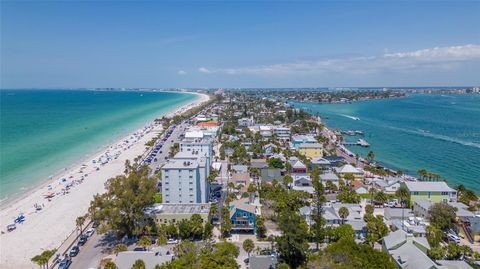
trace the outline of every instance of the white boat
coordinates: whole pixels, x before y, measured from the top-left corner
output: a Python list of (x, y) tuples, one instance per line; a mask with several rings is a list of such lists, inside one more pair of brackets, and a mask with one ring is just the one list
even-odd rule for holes
[(357, 140), (357, 144), (363, 147), (368, 147), (371, 145), (364, 139), (361, 138)]

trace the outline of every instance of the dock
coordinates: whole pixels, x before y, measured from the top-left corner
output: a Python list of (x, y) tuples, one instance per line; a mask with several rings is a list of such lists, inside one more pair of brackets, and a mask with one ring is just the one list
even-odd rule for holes
[(371, 145), (364, 139), (359, 139), (355, 142), (343, 142), (343, 145), (352, 146), (357, 146), (368, 147)]

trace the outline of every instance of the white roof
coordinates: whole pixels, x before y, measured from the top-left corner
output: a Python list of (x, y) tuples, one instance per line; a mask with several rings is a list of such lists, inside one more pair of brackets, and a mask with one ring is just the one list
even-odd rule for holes
[(411, 182), (407, 181), (409, 182), (405, 182), (406, 186), (407, 187), (409, 191), (426, 192), (456, 192), (455, 190), (451, 188), (444, 182), (443, 181), (439, 182)]
[(350, 173), (357, 174), (362, 173), (362, 172), (353, 166), (349, 164), (345, 164), (347, 165), (342, 166), (339, 171), (339, 173)]
[(291, 167), (296, 168), (306, 168), (306, 166), (299, 160)]
[(185, 138), (203, 138), (204, 134), (203, 131), (189, 131), (185, 132)]

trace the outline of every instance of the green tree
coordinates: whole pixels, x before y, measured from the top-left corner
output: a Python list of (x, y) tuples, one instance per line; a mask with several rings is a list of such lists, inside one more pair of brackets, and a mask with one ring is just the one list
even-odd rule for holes
[(87, 218), (87, 215), (82, 215), (84, 216), (80, 216), (76, 218), (76, 224), (80, 232), (80, 235), (84, 234), (83, 233), (83, 226)]
[(266, 235), (266, 230), (267, 232), (265, 225), (263, 217), (259, 216), (257, 216), (256, 219), (256, 228), (257, 236), (260, 238), (264, 238)]
[(306, 252), (308, 248), (308, 244), (306, 240), (308, 237), (308, 227), (303, 218), (295, 212), (285, 211), (280, 216), (279, 223), (279, 227), (282, 232), (281, 236), (277, 237), (276, 242), (277, 248), (281, 258), (293, 269), (297, 268), (305, 262), (307, 257)]
[(136, 260), (132, 266), (132, 269), (144, 269), (146, 268), (145, 265), (144, 261), (140, 259), (139, 259), (137, 260)]
[(191, 237), (192, 233), (192, 224), (189, 220), (185, 219), (182, 219), (182, 220), (178, 222), (178, 227), (179, 235), (181, 239), (187, 239)]
[(381, 191), (377, 191), (375, 194), (374, 198), (375, 202), (382, 204), (386, 203), (388, 200), (388, 198), (386, 194), (384, 193), (386, 192)]
[(212, 203), (210, 209), (210, 213), (213, 217), (214, 216), (218, 214), (218, 208), (216, 203)]
[(115, 254), (117, 254), (121, 252), (129, 250), (128, 249), (128, 248), (126, 244), (117, 244), (114, 248), (113, 250)]
[(147, 249), (151, 246), (152, 242), (150, 238), (147, 236), (142, 236), (137, 243), (137, 244), (145, 249)]
[(343, 178), (347, 183), (348, 185), (351, 181), (355, 180), (355, 176), (351, 173), (346, 173), (343, 177)]
[(431, 247), (435, 247), (439, 246), (439, 245), (442, 240), (443, 236), (443, 232), (438, 228), (432, 225), (428, 225), (426, 229), (426, 236), (429, 243)]
[(193, 214), (190, 219), (190, 223), (192, 236), (196, 239), (200, 239), (202, 237), (203, 231), (203, 221), (200, 215), (198, 214)]
[(45, 266), (46, 262), (45, 258), (41, 255), (37, 255), (31, 258), (32, 263), (33, 262), (39, 266), (41, 268), (43, 268)]
[(202, 237), (204, 240), (212, 238), (213, 234), (214, 225), (212, 223), (208, 222), (207, 221), (204, 226)]
[(293, 183), (293, 178), (289, 175), (285, 175), (283, 179), (283, 182), (287, 188)]
[(368, 242), (373, 246), (375, 242), (376, 242), (387, 235), (388, 235), (388, 226), (383, 222), (383, 218), (382, 216), (378, 216), (374, 217), (372, 214), (370, 218), (367, 217), (368, 220), (366, 225), (366, 229), (367, 233), (366, 240)]
[(432, 247), (427, 253), (430, 258), (434, 260), (440, 260), (444, 259), (446, 251), (444, 250), (446, 249), (440, 246), (434, 246), (436, 247)]
[(314, 222), (311, 228), (311, 231), (313, 239), (316, 244), (317, 249), (319, 248), (319, 244), (323, 241), (325, 234), (324, 228), (325, 224), (325, 220), (323, 217), (323, 205), (326, 200), (324, 194), (324, 187), (320, 180), (319, 171), (316, 166), (311, 172), (312, 184), (314, 188), (314, 192), (312, 202), (313, 200), (313, 211), (312, 218)]
[(123, 175), (112, 178), (107, 181), (106, 186), (107, 191), (104, 194), (96, 195), (90, 205), (89, 211), (93, 220), (101, 222), (101, 227), (100, 232), (111, 230), (116, 232), (120, 235), (128, 235), (126, 236), (138, 235), (142, 229), (142, 223), (146, 216), (144, 212), (146, 208), (154, 203), (153, 197), (156, 189), (156, 180), (149, 177), (150, 170), (146, 165), (138, 169), (136, 167), (126, 168), (131, 171), (127, 176)]
[(376, 250), (368, 245), (361, 245), (354, 242), (353, 239), (342, 239), (337, 242), (328, 245), (324, 251), (311, 257), (308, 264), (308, 269), (325, 269), (329, 268), (336, 269), (349, 269), (364, 268), (393, 269), (397, 268), (395, 263), (391, 258), (388, 253)]
[(250, 239), (246, 239), (243, 243), (242, 245), (244, 250), (248, 253), (248, 257), (250, 257), (250, 253), (253, 251), (255, 247), (254, 242)]
[(232, 228), (232, 223), (230, 219), (230, 215), (228, 207), (224, 207), (223, 211), (223, 215), (221, 223), (221, 232), (223, 237), (227, 237), (229, 235)]
[(108, 261), (108, 263), (107, 261), (104, 267), (104, 269), (117, 269), (117, 268), (116, 264), (112, 261)]
[(53, 249), (51, 250), (46, 250), (42, 252), (41, 256), (44, 257), (45, 260), (45, 264), (47, 269), (49, 268), (49, 261), (53, 255), (57, 252), (57, 249)]
[(369, 151), (367, 154), (366, 158), (369, 163), (373, 162), (375, 157), (375, 155), (373, 151)]
[(268, 161), (268, 166), (271, 168), (276, 168), (283, 169), (284, 167), (284, 165), (281, 159), (279, 158), (270, 158)]
[(277, 269), (290, 269), (290, 266), (288, 264), (284, 263), (281, 263), (277, 265)]
[(339, 226), (329, 230), (329, 236), (330, 240), (335, 242), (342, 239), (354, 240), (355, 238), (355, 232), (350, 224), (343, 224)]
[(462, 254), (462, 253), (461, 249), (459, 245), (453, 242), (450, 242), (446, 247), (446, 253), (447, 259), (451, 260), (455, 260), (460, 258)]
[(178, 236), (178, 230), (176, 225), (172, 223), (171, 223), (166, 226), (166, 233), (168, 237), (173, 238), (177, 238)]
[(432, 205), (429, 209), (429, 218), (431, 225), (433, 225), (438, 228), (444, 231), (452, 227), (453, 223), (455, 222), (456, 216), (456, 208), (453, 207), (446, 203), (441, 202), (443, 203), (436, 203)]
[(396, 192), (396, 196), (400, 199), (400, 201), (402, 208), (402, 228), (404, 224), (404, 210), (407, 205), (410, 198), (410, 193), (407, 187), (403, 184), (401, 184), (399, 188)]
[(344, 207), (341, 207), (338, 212), (339, 215), (342, 220), (342, 224), (344, 224), (345, 219), (349, 216), (349, 212), (348, 208)]
[(349, 187), (344, 187), (337, 196), (337, 200), (338, 199), (343, 203), (359, 203), (360, 201), (360, 197), (355, 191), (348, 188)]
[(365, 206), (365, 210), (366, 214), (372, 214), (373, 216), (374, 210), (374, 206), (370, 204), (368, 204)]

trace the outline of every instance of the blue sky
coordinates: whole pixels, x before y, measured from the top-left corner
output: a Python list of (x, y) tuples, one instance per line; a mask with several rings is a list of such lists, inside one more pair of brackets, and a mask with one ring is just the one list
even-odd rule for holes
[(216, 1), (212, 2), (156, 1), (59, 1), (49, 2), (1, 1), (1, 88), (117, 87), (299, 87), (344, 86), (421, 86), (480, 85), (480, 1), (282, 1)]

